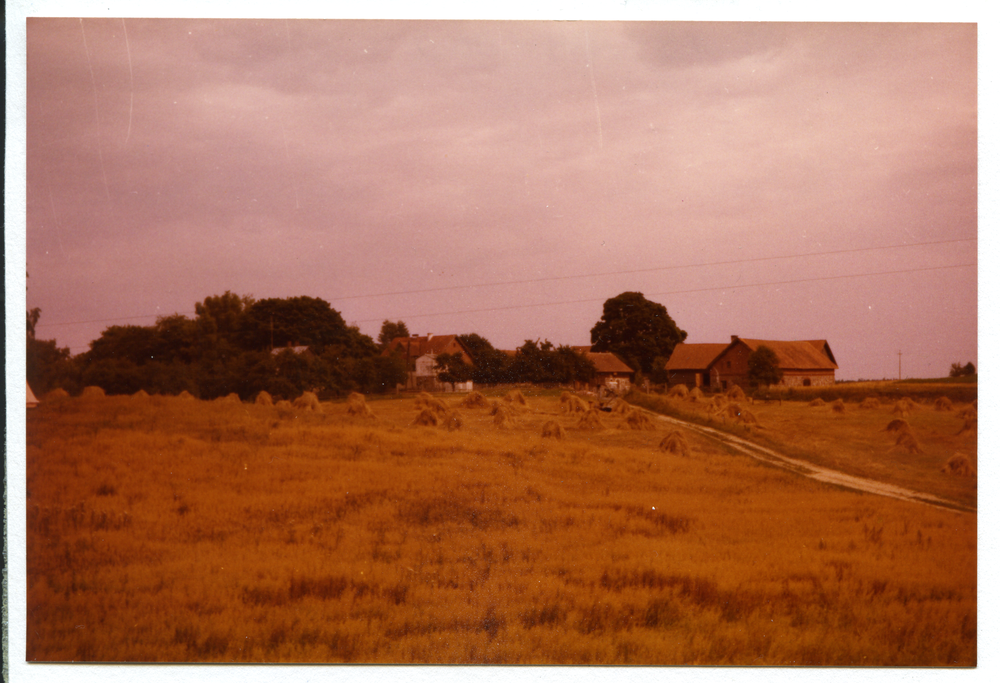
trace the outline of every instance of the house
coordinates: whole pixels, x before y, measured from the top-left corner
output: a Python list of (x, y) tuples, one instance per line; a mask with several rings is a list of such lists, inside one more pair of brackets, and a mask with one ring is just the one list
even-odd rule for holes
[(676, 345), (665, 367), (667, 375), (667, 382), (669, 386), (684, 384), (691, 388), (711, 387), (710, 369), (711, 365), (730, 345), (723, 343), (689, 344), (681, 343)]
[[(397, 337), (391, 341), (380, 355), (387, 357), (398, 355), (406, 361), (407, 369), (407, 382), (405, 388), (409, 390), (426, 391), (452, 391), (452, 385), (438, 381), (437, 357), (442, 354), (459, 354), (465, 363), (472, 365), (473, 361), (470, 351), (459, 339), (457, 335), (437, 335), (430, 334), (423, 336)], [(472, 382), (454, 384), (454, 391), (472, 391)]]
[(778, 386), (833, 386), (838, 366), (827, 340), (782, 341), (746, 339), (733, 335), (729, 344), (678, 344), (666, 365), (670, 385), (707, 386), (714, 390), (726, 390), (735, 384), (744, 389), (750, 388), (748, 359), (750, 355), (761, 346), (767, 346), (775, 352), (783, 378)]
[(26, 408), (32, 408), (36, 407), (39, 403), (30, 386), (26, 381)]
[(628, 393), (636, 372), (613, 353), (607, 352), (593, 352), (591, 346), (572, 346), (571, 349), (582, 355), (593, 363), (596, 371), (590, 386), (593, 391), (610, 390), (620, 394)]

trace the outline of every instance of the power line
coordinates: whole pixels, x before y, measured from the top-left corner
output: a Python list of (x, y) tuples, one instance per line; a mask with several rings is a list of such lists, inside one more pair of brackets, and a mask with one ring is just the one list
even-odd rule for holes
[(978, 240), (976, 237), (907, 244), (817, 252), (780, 256), (760, 257), (723, 261), (688, 264), (629, 270), (575, 275), (546, 277), (512, 281), (503, 281), (422, 289), (370, 294), (352, 295), (334, 298), (333, 301), (342, 301), (365, 298), (373, 298), (427, 293), (474, 288), (537, 283), (619, 275), (627, 275), (690, 268), (697, 268), (787, 259), (804, 258), (816, 256), (832, 255), (945, 244)]
[[(344, 301), (357, 299), (416, 294), (506, 285), (527, 284), (619, 275), (628, 275), (686, 268), (696, 268), (766, 261), (863, 252), (974, 241), (979, 238), (971, 237), (918, 243), (806, 253), (794, 255), (763, 257), (670, 266), (599, 273), (538, 278), (522, 280), (472, 284), (372, 294), (352, 295), (330, 299), (334, 301)], [(136, 316), (55, 323), (39, 322), (36, 327), (48, 327), (157, 318), (159, 315)], [(705, 290), (694, 290), (660, 293), (654, 295), (708, 291), (728, 288), (724, 287)], [(741, 285), (734, 288), (763, 285)], [(424, 316), (443, 315), (444, 314), (423, 314)], [(372, 322), (371, 319), (359, 322)], [(891, 271), (900, 273), (909, 271)], [(412, 315), (406, 317), (421, 317)], [(806, 280), (789, 282), (802, 282)]]
[[(976, 266), (976, 263), (929, 267), (836, 276), (832, 276), (781, 281), (734, 285), (650, 293), (649, 296), (661, 296), (747, 288), (801, 283), (863, 277), (898, 274)], [(408, 319), (446, 315), (491, 312), (561, 305), (600, 302), (603, 298), (590, 298), (577, 300), (531, 304), (523, 304), (501, 307), (495, 307), (479, 309), (470, 309), (421, 314), (409, 314), (402, 316)], [(383, 318), (356, 321), (359, 322), (377, 322)], [(390, 319), (398, 316), (389, 316)]]

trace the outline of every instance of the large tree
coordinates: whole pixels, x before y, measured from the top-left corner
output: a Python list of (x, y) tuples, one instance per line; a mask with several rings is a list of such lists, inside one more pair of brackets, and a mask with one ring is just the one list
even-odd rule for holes
[(675, 346), (685, 340), (688, 333), (678, 327), (663, 305), (646, 299), (641, 292), (626, 292), (605, 301), (602, 317), (591, 330), (592, 350), (596, 352), (613, 352), (630, 364), (648, 374), (653, 373), (656, 358), (669, 358)]
[(512, 381), (509, 374), (510, 356), (505, 352), (495, 349), (489, 341), (478, 334), (473, 333), (458, 335), (457, 339), (469, 350), (473, 360), (473, 367), (472, 380), (478, 384), (497, 384)]
[(379, 348), (384, 350), (394, 339), (402, 337), (409, 337), (410, 334), (404, 321), (393, 322), (389, 320), (384, 320), (377, 340)]
[(241, 339), (244, 348), (251, 350), (262, 350), (290, 345), (312, 346), (317, 353), (332, 345), (353, 346), (356, 342), (355, 335), (350, 332), (340, 313), (333, 309), (328, 302), (318, 298), (301, 296), (287, 299), (265, 299), (254, 303), (242, 314)]

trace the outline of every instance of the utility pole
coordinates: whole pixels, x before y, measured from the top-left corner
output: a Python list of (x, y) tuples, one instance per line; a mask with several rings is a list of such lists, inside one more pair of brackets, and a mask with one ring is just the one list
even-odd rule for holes
[(899, 361), (899, 379), (901, 382), (901, 351), (902, 350), (898, 351)]

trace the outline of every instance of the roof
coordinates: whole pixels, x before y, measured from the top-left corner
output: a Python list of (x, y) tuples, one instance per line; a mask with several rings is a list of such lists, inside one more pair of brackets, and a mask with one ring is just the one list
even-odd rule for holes
[(35, 396), (29, 384), (26, 381), (26, 392), (27, 396), (26, 407), (36, 407), (39, 403), (38, 399)]
[(386, 348), (382, 355), (389, 355), (398, 349), (404, 351), (408, 358), (413, 358), (428, 354), (438, 355), (447, 352), (447, 347), (453, 343), (459, 346), (463, 353), (471, 358), (472, 355), (461, 341), (457, 339), (458, 335), (436, 335), (401, 337), (394, 338)]
[(627, 365), (614, 354), (609, 352), (586, 352), (585, 357), (594, 363), (595, 368), (598, 373), (634, 373), (634, 370)]
[(668, 371), (697, 370), (703, 371), (708, 369), (712, 362), (728, 348), (731, 344), (719, 343), (691, 344), (680, 343), (676, 345), (665, 367)]
[(728, 347), (742, 342), (754, 352), (761, 346), (766, 346), (772, 349), (778, 357), (778, 368), (784, 370), (796, 370), (815, 369), (834, 370), (838, 367), (828, 344), (825, 340), (789, 341), (754, 340), (750, 339), (736, 338)]

